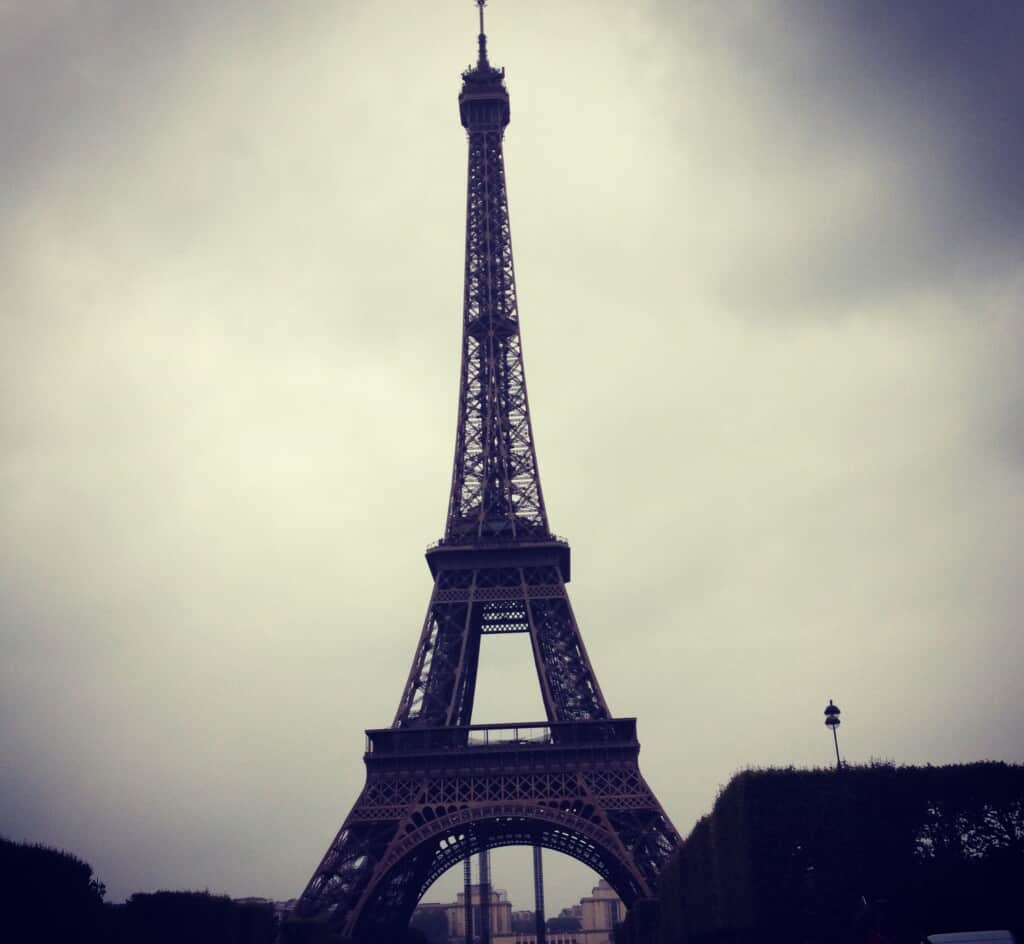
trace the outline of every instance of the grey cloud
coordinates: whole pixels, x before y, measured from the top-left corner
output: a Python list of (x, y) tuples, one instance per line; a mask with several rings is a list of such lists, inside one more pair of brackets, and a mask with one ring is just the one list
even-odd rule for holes
[[(725, 263), (719, 277), (723, 300), (749, 312), (791, 314), (814, 301), (831, 315), (869, 305), (879, 296), (930, 281), (948, 292), (969, 279), (981, 287), (1020, 258), (1021, 103), (1008, 90), (1018, 86), (1019, 60), (1006, 37), (1018, 34), (1018, 12), (1010, 5), (989, 6), (983, 14), (956, 4), (899, 4), (783, 3), (750, 7), (697, 6), (696, 12), (664, 10), (667, 27), (660, 52), (683, 60), (694, 55), (686, 43), (696, 38), (705, 73), (717, 79), (704, 85), (687, 82), (687, 65), (659, 76), (657, 96), (662, 103), (676, 102), (677, 130), (702, 124), (700, 137), (681, 136), (679, 185), (669, 193), (682, 215), (689, 210), (695, 190), (713, 192), (717, 201), (687, 215), (699, 228), (697, 237)], [(745, 216), (748, 228), (714, 227), (717, 216), (729, 221)]]

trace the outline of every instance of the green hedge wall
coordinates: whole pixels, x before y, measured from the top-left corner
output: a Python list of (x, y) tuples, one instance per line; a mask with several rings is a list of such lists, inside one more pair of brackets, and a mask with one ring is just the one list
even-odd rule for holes
[[(882, 765), (824, 770), (769, 769), (740, 772), (719, 795), (710, 814), (699, 821), (660, 878), (660, 919), (653, 935), (629, 925), (630, 944), (696, 944), (704, 942), (863, 940), (873, 924), (892, 940), (919, 941), (924, 933), (984, 926), (1019, 929), (1024, 919), (1024, 768), (998, 763), (919, 768)], [(865, 914), (861, 899), (879, 904)]]

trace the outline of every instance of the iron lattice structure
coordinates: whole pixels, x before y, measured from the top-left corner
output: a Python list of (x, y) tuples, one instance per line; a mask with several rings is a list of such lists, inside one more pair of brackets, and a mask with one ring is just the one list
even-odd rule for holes
[[(405, 924), (421, 895), (441, 874), (471, 854), (501, 846), (523, 843), (562, 852), (582, 861), (608, 880), (627, 905), (653, 894), (659, 872), (678, 843), (678, 835), (639, 771), (635, 719), (612, 718), (589, 660), (565, 589), (570, 577), (570, 545), (550, 533), (542, 494), (529, 412), (516, 297), (502, 142), (510, 114), (503, 71), (489, 66), (481, 18), (478, 64), (464, 73), (459, 107), (469, 146), (465, 279), (460, 389), (453, 476), (444, 538), (426, 553), (434, 587), (420, 639), (392, 728), (367, 731), (367, 783), (298, 901), (296, 916), (326, 920), (335, 931), (362, 940), (382, 939), (390, 928)], [(473, 726), (471, 721), (481, 638), (485, 633), (529, 633), (547, 719), (538, 723)]]

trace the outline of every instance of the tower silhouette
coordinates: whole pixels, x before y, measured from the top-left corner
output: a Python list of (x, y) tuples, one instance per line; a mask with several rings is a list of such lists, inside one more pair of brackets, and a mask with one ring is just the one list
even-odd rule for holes
[[(612, 717), (586, 652), (565, 587), (570, 578), (570, 546), (549, 530), (534, 446), (521, 347), (502, 143), (511, 112), (503, 72), (488, 63), (482, 0), (476, 0), (481, 12), (478, 63), (463, 73), (459, 109), (469, 149), (462, 354), (454, 464), (444, 537), (425, 554), (435, 584), (420, 638), (392, 727), (367, 731), (366, 784), (298, 901), (295, 916), (325, 920), (332, 929), (359, 940), (379, 940), (406, 923), (424, 890), (445, 871), (480, 850), (515, 844), (543, 846), (576, 858), (606, 878), (627, 906), (654, 894), (658, 875), (679, 838), (639, 770), (636, 719)], [(471, 725), (481, 636), (492, 633), (528, 633), (547, 719), (541, 722)]]

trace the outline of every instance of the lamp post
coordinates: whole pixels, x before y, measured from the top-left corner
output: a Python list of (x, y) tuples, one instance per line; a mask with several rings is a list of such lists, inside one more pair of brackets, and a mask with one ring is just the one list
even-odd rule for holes
[(839, 718), (840, 710), (838, 706), (834, 705), (831, 698), (828, 705), (824, 710), (825, 718), (825, 725), (830, 728), (833, 734), (836, 755), (837, 769), (841, 769), (841, 762), (838, 748), (837, 729), (841, 722)]

